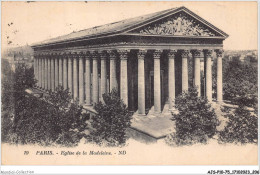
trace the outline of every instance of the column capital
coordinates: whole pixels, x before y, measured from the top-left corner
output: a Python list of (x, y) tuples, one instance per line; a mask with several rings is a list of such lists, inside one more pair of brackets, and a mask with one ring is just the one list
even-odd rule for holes
[(222, 57), (224, 52), (224, 50), (222, 49), (217, 49), (215, 50), (217, 57)]
[(119, 55), (121, 60), (127, 60), (128, 52), (129, 54), (130, 50), (125, 49), (121, 49), (116, 51), (120, 54)]
[(155, 59), (160, 59), (161, 55), (163, 51), (161, 50), (155, 50), (153, 53), (154, 60)]
[(202, 50), (200, 49), (193, 49), (192, 51), (191, 49), (191, 53), (192, 53), (194, 57), (201, 57), (202, 55)]
[(97, 60), (99, 57), (98, 51), (92, 51), (90, 52), (92, 56), (93, 61), (94, 60)]
[(99, 51), (100, 59), (102, 60), (106, 60), (107, 58), (107, 52), (103, 50), (101, 51)]
[(57, 54), (57, 58), (60, 59), (62, 58), (63, 54), (62, 52), (58, 52)]
[(71, 54), (72, 58), (75, 58), (73, 59), (77, 58), (76, 59), (79, 58), (80, 53), (79, 55), (78, 52), (72, 52)]
[(190, 52), (189, 50), (181, 50), (181, 56), (186, 58), (186, 56), (187, 58)]
[(138, 59), (144, 59), (145, 56), (147, 52), (147, 50), (138, 50), (138, 54), (137, 52)]
[(108, 50), (107, 52), (109, 55), (109, 59), (116, 59), (116, 54), (115, 50)]
[(212, 55), (213, 50), (209, 49), (204, 49), (206, 50), (203, 50), (205, 56), (207, 57), (211, 57)]
[(177, 50), (169, 50), (167, 53), (169, 59), (174, 59), (177, 52)]
[(52, 53), (46, 53), (46, 57), (50, 59), (52, 57)]
[(85, 56), (85, 59), (89, 60), (90, 58), (91, 60), (91, 53), (88, 51), (84, 52), (83, 52)]
[(80, 52), (78, 55), (79, 59), (81, 59), (85, 58), (85, 52)]

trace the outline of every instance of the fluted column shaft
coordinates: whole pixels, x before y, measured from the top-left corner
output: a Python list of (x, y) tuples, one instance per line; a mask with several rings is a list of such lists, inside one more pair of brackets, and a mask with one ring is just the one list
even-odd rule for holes
[(84, 104), (84, 67), (83, 62), (84, 60), (83, 55), (80, 55), (79, 60), (79, 102), (80, 104)]
[(189, 51), (187, 50), (183, 50), (182, 53), (182, 92), (187, 91), (188, 91), (188, 57)]
[(73, 67), (72, 56), (71, 54), (68, 58), (68, 87), (69, 91), (71, 94), (72, 96), (73, 94)]
[(55, 62), (53, 57), (52, 55), (51, 62), (51, 90), (54, 91), (55, 91)]
[(200, 50), (193, 50), (194, 64), (194, 85), (197, 89), (198, 91), (198, 95), (200, 98), (201, 94), (201, 88), (200, 73), (200, 60), (202, 55), (202, 51)]
[(73, 98), (76, 99), (78, 98), (78, 62), (77, 64), (78, 60), (78, 56), (79, 55), (75, 54), (73, 56)]
[(63, 86), (63, 68), (62, 64), (63, 60), (61, 55), (59, 58), (59, 85), (62, 86)]
[(156, 113), (160, 113), (161, 111), (161, 88), (160, 71), (160, 58), (162, 51), (158, 50), (157, 50), (153, 53), (154, 61), (154, 112)]
[(107, 65), (106, 63), (107, 59), (107, 55), (106, 52), (102, 52), (100, 55), (101, 61), (101, 90), (100, 88), (101, 92), (101, 99), (104, 103), (103, 98), (103, 94), (106, 93), (107, 93), (107, 67), (106, 69)]
[(222, 85), (223, 87), (222, 82), (223, 84), (222, 79), (222, 58), (223, 50), (216, 50), (217, 56), (217, 101), (221, 103), (223, 100), (223, 89)]
[(48, 88), (48, 59), (46, 55), (44, 59), (45, 59), (45, 71), (44, 69), (45, 73), (45, 84), (44, 82), (45, 86), (44, 88), (45, 88), (46, 91)]
[(91, 73), (90, 58), (90, 54), (91, 53), (87, 52), (85, 58), (85, 89), (86, 101), (86, 105), (91, 105)]
[[(37, 56), (34, 56), (34, 76), (36, 80), (38, 80), (37, 73)], [(38, 85), (38, 81), (37, 84), (35, 85)]]
[(204, 52), (206, 60), (206, 96), (209, 102), (213, 101), (212, 100), (212, 64), (211, 60), (212, 50), (205, 50)]
[(93, 62), (93, 84), (92, 82), (93, 86), (92, 93), (93, 97), (92, 95), (93, 104), (97, 103), (99, 100), (99, 92), (98, 81), (99, 83), (98, 74), (98, 54), (97, 52), (93, 52), (92, 54)]
[(48, 60), (48, 90), (51, 90), (51, 58), (49, 55)]
[(57, 58), (57, 54), (55, 57), (55, 88), (57, 88), (59, 84), (59, 59)]
[(64, 89), (67, 89), (68, 87), (68, 78), (67, 63), (67, 57), (65, 54), (63, 57), (63, 85)]
[(169, 109), (172, 109), (174, 104), (175, 96), (175, 60), (176, 50), (170, 50), (168, 54), (168, 61), (169, 59), (168, 67), (169, 65), (168, 70), (168, 85), (169, 97), (168, 102), (169, 100)]
[(139, 115), (145, 115), (145, 74), (144, 63), (144, 59), (146, 52), (145, 50), (139, 50), (138, 54), (138, 111)]
[(42, 66), (41, 68), (42, 72), (41, 76), (42, 78), (42, 83), (41, 81), (42, 85), (41, 87), (42, 87), (43, 90), (45, 87), (45, 61), (44, 57), (41, 58)]
[(126, 106), (128, 106), (128, 85), (127, 68), (127, 63), (128, 51), (126, 50), (119, 50), (120, 58), (120, 97), (123, 101)]
[(38, 57), (38, 87), (42, 88), (41, 87), (41, 59), (42, 58)]
[(37, 57), (36, 60), (36, 73), (37, 85), (39, 88), (39, 57)]
[(118, 87), (117, 83), (116, 72), (116, 56), (115, 52), (111, 51), (109, 52), (110, 58), (110, 91), (111, 93), (112, 89), (116, 89), (116, 91)]

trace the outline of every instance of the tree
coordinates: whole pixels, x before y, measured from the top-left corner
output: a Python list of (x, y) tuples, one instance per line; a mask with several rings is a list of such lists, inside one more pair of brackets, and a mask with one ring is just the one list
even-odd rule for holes
[(55, 92), (49, 92), (49, 96), (44, 99), (37, 98), (25, 92), (26, 88), (31, 88), (35, 85), (36, 81), (34, 77), (33, 68), (29, 68), (24, 64), (18, 64), (14, 73), (5, 67), (4, 72), (4, 80), (1, 88), (4, 90), (4, 95), (2, 98), (4, 104), (2, 106), (10, 106), (2, 108), (2, 134), (2, 141), (9, 142), (26, 144), (29, 143), (36, 143), (44, 145), (55, 143), (67, 145), (69, 146), (77, 144), (84, 135), (84, 132), (87, 127), (86, 121), (90, 116), (86, 114), (82, 114), (82, 107), (77, 102), (73, 102), (68, 90), (64, 90), (62, 87), (58, 87)]
[(223, 71), (223, 85), (224, 99), (229, 100), (234, 104), (240, 105), (240, 103), (242, 103), (247, 106), (250, 107), (254, 107), (257, 103), (258, 100), (257, 95), (257, 81), (258, 77), (257, 74), (258, 68), (257, 70), (257, 65), (249, 63), (250, 64), (243, 63), (237, 58), (233, 58), (235, 59), (231, 60)]
[(130, 122), (132, 114), (128, 111), (128, 109), (121, 99), (118, 96), (118, 94), (116, 90), (111, 91), (113, 92), (107, 94), (103, 94), (103, 97), (104, 103), (100, 102), (95, 105), (95, 110), (96, 110), (98, 114), (94, 117), (91, 119), (93, 120), (91, 124), (92, 124), (93, 130), (90, 135), (91, 135), (91, 141), (93, 141), (98, 144), (104, 144), (108, 146), (113, 146), (124, 145), (126, 141), (126, 129), (130, 126)]
[(228, 118), (228, 122), (223, 131), (220, 131), (219, 136), (219, 142), (222, 143), (239, 143), (243, 144), (248, 143), (257, 143), (258, 139), (258, 125), (257, 116), (253, 115), (242, 105), (241, 105), (233, 112), (227, 113), (224, 117)]
[(22, 63), (17, 65), (15, 72), (13, 72), (10, 65), (7, 60), (2, 59), (2, 113), (1, 117), (2, 125), (2, 141), (6, 141), (8, 142), (13, 135), (13, 126), (16, 121), (15, 114), (17, 111), (21, 110), (21, 105), (25, 97), (26, 93), (25, 94), (25, 89), (30, 88), (34, 86), (36, 82), (35, 77), (34, 79), (33, 68), (28, 67), (24, 64)]
[(59, 86), (55, 92), (50, 92), (50, 96), (45, 99), (40, 99), (33, 96), (27, 96), (19, 101), (15, 115), (14, 126), (13, 125), (14, 132), (17, 136), (17, 143), (27, 144), (28, 143), (37, 143), (43, 145), (47, 145), (51, 144), (56, 143), (68, 146), (73, 146), (77, 144), (84, 135), (84, 132), (87, 127), (86, 120), (89, 120), (89, 115), (82, 115), (82, 106), (79, 106), (77, 102), (72, 102), (72, 99), (68, 91)]
[(217, 131), (216, 128), (220, 123), (214, 111), (211, 106), (205, 98), (198, 97), (198, 93), (196, 88), (190, 88), (188, 92), (183, 93), (176, 98), (175, 102), (178, 113), (172, 113), (173, 117), (172, 119), (175, 123), (176, 127), (175, 126), (176, 132), (169, 135), (166, 140), (170, 145), (178, 145), (176, 146), (193, 144), (198, 142), (201, 143), (205, 143), (216, 134)]

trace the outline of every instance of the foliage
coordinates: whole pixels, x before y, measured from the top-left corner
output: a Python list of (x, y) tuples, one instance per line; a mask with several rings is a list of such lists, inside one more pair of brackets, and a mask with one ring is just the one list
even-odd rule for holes
[(257, 118), (256, 116), (251, 114), (246, 108), (245, 110), (245, 106), (240, 106), (233, 112), (228, 113), (224, 116), (229, 119), (226, 126), (223, 131), (220, 131), (219, 136), (219, 142), (222, 143), (239, 143), (243, 144), (248, 143), (257, 143), (258, 137), (258, 125)]
[(96, 110), (98, 114), (91, 120), (93, 120), (91, 124), (94, 129), (91, 133), (91, 140), (98, 144), (104, 144), (107, 146), (115, 146), (124, 145), (126, 141), (126, 129), (130, 126), (130, 122), (132, 114), (128, 111), (128, 109), (121, 99), (118, 96), (118, 95), (117, 91), (113, 89), (111, 93), (105, 94), (103, 94), (103, 97), (104, 103), (100, 102), (95, 105), (95, 110)]
[(17, 141), (23, 144), (30, 143), (36, 143), (44, 145), (55, 143), (62, 144), (68, 146), (72, 146), (77, 144), (84, 135), (84, 132), (87, 126), (86, 121), (89, 117), (85, 115), (81, 115), (82, 111), (82, 106), (79, 106), (77, 102), (73, 103), (68, 91), (59, 86), (55, 92), (51, 92), (49, 97), (47, 97), (45, 101), (32, 96), (29, 96), (20, 101), (18, 105), (18, 109), (16, 110), (14, 124), (14, 131), (17, 135), (18, 138)]
[(16, 68), (14, 72), (11, 68), (11, 66), (9, 63), (6, 59), (2, 59), (2, 94), (1, 98), (2, 102), (1, 106), (2, 106), (1, 112), (2, 112), (1, 118), (2, 124), (2, 129), (1, 127), (2, 135), (2, 141), (6, 141), (7, 142), (15, 135), (13, 132), (13, 124), (14, 120), (15, 112), (19, 107), (20, 101), (24, 99), (25, 97), (25, 89), (33, 87), (35, 85), (36, 81), (34, 78), (33, 72), (33, 68), (29, 68), (25, 63), (16, 64)]
[(257, 64), (251, 63), (243, 63), (237, 58), (235, 58), (231, 60), (223, 71), (223, 85), (224, 99), (229, 100), (230, 100), (232, 104), (243, 105), (245, 105), (249, 107), (254, 107), (258, 100), (257, 91), (257, 78), (258, 80), (257, 71)]
[(167, 141), (169, 144), (178, 146), (183, 145), (188, 145), (193, 144), (198, 142), (201, 143), (205, 143), (216, 134), (216, 128), (220, 123), (214, 111), (211, 106), (205, 98), (198, 97), (198, 93), (196, 88), (190, 88), (188, 92), (183, 93), (176, 98), (175, 102), (175, 106), (179, 113), (172, 113), (173, 117), (172, 120), (175, 121), (176, 127), (176, 132), (168, 136)]
[(20, 143), (24, 144), (31, 143), (36, 143), (46, 145), (54, 143), (63, 144), (69, 146), (77, 144), (84, 135), (84, 132), (87, 126), (86, 121), (89, 117), (89, 115), (82, 115), (82, 106), (79, 106), (77, 102), (73, 102), (68, 90), (64, 90), (62, 87), (58, 87), (55, 92), (49, 92), (50, 95), (44, 99), (40, 99), (26, 93), (24, 89), (31, 88), (35, 85), (36, 81), (34, 78), (33, 68), (29, 68), (24, 64), (18, 64), (14, 73), (10, 69), (4, 68), (4, 80), (2, 86), (4, 96), (2, 98), (3, 101), (2, 106), (2, 127), (2, 141), (12, 143)]

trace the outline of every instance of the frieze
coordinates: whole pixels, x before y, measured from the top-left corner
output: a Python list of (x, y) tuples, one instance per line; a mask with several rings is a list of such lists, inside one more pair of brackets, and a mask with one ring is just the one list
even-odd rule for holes
[(216, 36), (215, 32), (212, 30), (208, 28), (203, 24), (199, 22), (198, 21), (187, 14), (183, 12), (174, 15), (163, 20), (159, 23), (155, 23), (147, 27), (140, 29), (132, 31), (131, 33), (137, 33), (149, 35), (163, 35), (184, 36)]

